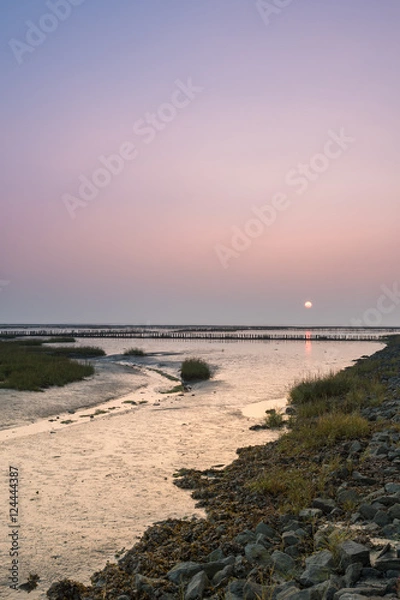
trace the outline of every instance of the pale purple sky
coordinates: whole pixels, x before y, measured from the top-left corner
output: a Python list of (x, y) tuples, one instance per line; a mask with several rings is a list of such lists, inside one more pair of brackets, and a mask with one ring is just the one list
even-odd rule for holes
[[(208, 323), (213, 324), (400, 325), (399, 265), (399, 108), (400, 5), (398, 0), (275, 0), (258, 2), (251, 0), (149, 0), (145, 2), (73, 0), (4, 0), (1, 5), (2, 129), (2, 215), (0, 227), (0, 323)], [(310, 298), (314, 308), (306, 310), (303, 303)]]

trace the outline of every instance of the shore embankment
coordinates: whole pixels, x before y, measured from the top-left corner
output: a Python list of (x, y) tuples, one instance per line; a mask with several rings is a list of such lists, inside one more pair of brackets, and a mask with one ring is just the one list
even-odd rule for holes
[(182, 470), (176, 474), (176, 486), (191, 490), (199, 506), (206, 510), (207, 519), (163, 521), (149, 528), (138, 543), (114, 564), (108, 564), (103, 571), (93, 574), (91, 587), (67, 580), (53, 584), (47, 594), (50, 599), (132, 600), (137, 598), (186, 599), (205, 598), (295, 600), (359, 600), (378, 597), (395, 598), (399, 595), (400, 552), (400, 339), (392, 337), (384, 349), (333, 376), (305, 382), (292, 391), (288, 410), (289, 421), (287, 430), (276, 442), (239, 449), (237, 459), (224, 469)]

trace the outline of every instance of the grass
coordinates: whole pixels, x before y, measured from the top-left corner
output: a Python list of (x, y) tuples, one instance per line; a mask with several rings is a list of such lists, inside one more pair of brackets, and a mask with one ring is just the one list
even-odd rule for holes
[(168, 394), (184, 392), (184, 388), (182, 384), (179, 384), (170, 389), (165, 391), (160, 391), (160, 394)]
[(211, 375), (211, 371), (209, 366), (204, 360), (197, 358), (190, 358), (184, 360), (181, 366), (181, 370), (180, 372), (181, 376), (184, 381), (193, 381), (206, 380), (210, 379)]
[(133, 347), (124, 351), (123, 355), (126, 356), (135, 356), (142, 357), (146, 356), (146, 354), (143, 349), (137, 347)]
[(167, 373), (166, 372), (156, 368), (150, 368), (149, 366), (148, 370), (155, 372), (168, 379), (171, 381), (180, 381), (179, 378), (176, 377)]
[(38, 344), (28, 344), (12, 341), (14, 342), (0, 342), (0, 388), (22, 390), (39, 391), (52, 386), (62, 386), (75, 381), (79, 381), (93, 374), (95, 369), (90, 365), (83, 365), (71, 360), (67, 356), (44, 352)]
[(268, 427), (269, 428), (274, 429), (278, 429), (283, 427), (285, 423), (282, 414), (277, 412), (276, 409), (270, 409), (266, 418), (265, 419), (265, 423)]
[(99, 347), (91, 346), (84, 346), (80, 347), (76, 347), (72, 348), (66, 347), (62, 347), (52, 348), (50, 352), (55, 356), (64, 356), (72, 358), (90, 358), (97, 357), (105, 355), (105, 351)]
[(77, 340), (73, 337), (65, 336), (61, 336), (59, 337), (52, 337), (43, 341), (43, 343), (49, 344), (62, 343), (73, 343)]

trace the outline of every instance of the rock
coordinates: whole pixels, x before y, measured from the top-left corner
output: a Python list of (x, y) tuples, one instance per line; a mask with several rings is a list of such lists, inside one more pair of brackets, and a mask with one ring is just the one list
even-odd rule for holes
[(275, 568), (278, 572), (286, 574), (289, 572), (293, 571), (295, 566), (295, 562), (292, 557), (285, 553), (280, 551), (275, 551), (271, 556), (272, 562)]
[(300, 543), (300, 539), (296, 534), (295, 532), (291, 530), (292, 531), (287, 531), (282, 534), (282, 540), (283, 544), (285, 547), (290, 546), (296, 545), (296, 544)]
[(346, 570), (349, 565), (355, 563), (361, 563), (364, 568), (370, 566), (370, 561), (369, 552), (368, 548), (351, 540), (347, 540), (339, 545), (339, 549), (340, 563), (342, 569)]
[(359, 506), (358, 510), (364, 519), (371, 520), (376, 516), (377, 510), (376, 508), (369, 504), (364, 503)]
[(299, 517), (302, 519), (306, 520), (310, 520), (315, 519), (321, 517), (323, 513), (321, 509), (315, 508), (308, 508), (301, 510), (299, 513)]
[(214, 575), (225, 568), (227, 564), (233, 564), (235, 558), (231, 557), (230, 558), (221, 560), (222, 561), (218, 561), (207, 563), (202, 564), (201, 567), (209, 578), (215, 577), (214, 576)]
[(202, 565), (190, 561), (188, 562), (179, 563), (172, 568), (167, 574), (168, 579), (174, 583), (179, 584), (182, 582), (190, 580), (192, 577), (202, 570)]
[(359, 501), (359, 495), (353, 490), (345, 489), (338, 492), (337, 496), (337, 500), (340, 504), (344, 504), (348, 503), (357, 504)]
[(363, 485), (367, 486), (376, 485), (377, 483), (378, 482), (374, 479), (369, 477), (364, 476), (360, 473), (356, 471), (355, 470), (352, 474), (352, 478), (356, 481), (358, 485)]
[(228, 582), (229, 579), (233, 572), (233, 565), (226, 565), (226, 567), (215, 574), (212, 580), (212, 582), (213, 586), (218, 587)]
[(343, 587), (344, 582), (342, 578), (336, 575), (331, 575), (328, 582), (326, 582), (326, 588), (321, 599), (326, 600), (333, 600), (334, 596), (337, 591)]
[(324, 514), (328, 514), (332, 512), (332, 510), (336, 507), (336, 503), (333, 499), (315, 498), (312, 503), (312, 507), (320, 509)]
[(270, 539), (265, 536), (266, 535), (260, 533), (260, 534), (257, 535), (255, 544), (260, 544), (264, 546), (267, 549), (272, 548), (274, 544), (270, 541)]
[(352, 455), (357, 454), (357, 453), (361, 452), (362, 448), (361, 444), (357, 441), (354, 441), (351, 445), (349, 450), (349, 454)]
[(67, 579), (57, 582), (53, 583), (46, 593), (48, 600), (65, 600), (66, 598), (69, 600), (81, 600), (81, 594), (86, 590), (82, 584), (71, 581)]
[(345, 600), (345, 596), (347, 593), (350, 597), (352, 595), (357, 597), (360, 596), (363, 598), (367, 597), (382, 596), (386, 595), (387, 588), (387, 584), (375, 584), (377, 585), (367, 587), (361, 586), (353, 588), (343, 588), (336, 592), (334, 596), (334, 600)]
[(154, 590), (153, 583), (157, 580), (152, 580), (152, 579), (139, 574), (136, 574), (135, 579), (135, 586), (137, 591), (139, 592), (143, 592), (149, 596), (151, 596), (150, 597), (154, 595)]
[(268, 566), (272, 564), (271, 556), (263, 545), (259, 544), (247, 544), (245, 548), (245, 555), (247, 560), (252, 564), (257, 564), (263, 566)]
[(253, 532), (249, 530), (245, 530), (245, 531), (238, 534), (235, 539), (236, 543), (240, 545), (244, 546), (249, 543), (257, 541), (256, 540), (256, 534)]
[(225, 600), (258, 600), (264, 597), (267, 590), (267, 588), (255, 583), (244, 580), (233, 580), (228, 586), (225, 596)]
[(400, 503), (397, 503), (393, 505), (388, 509), (388, 515), (393, 519), (400, 519)]
[(390, 558), (382, 557), (384, 558), (380, 558), (375, 561), (374, 568), (380, 571), (385, 572), (389, 570), (391, 570), (400, 571), (400, 558)]
[(400, 493), (400, 484), (394, 483), (387, 483), (385, 486), (385, 491), (389, 494), (393, 494)]
[(378, 510), (374, 517), (373, 522), (377, 524), (378, 526), (382, 527), (389, 524), (391, 522), (391, 518), (389, 517), (387, 513), (381, 510)]
[(256, 535), (261, 534), (265, 535), (266, 537), (270, 539), (274, 539), (279, 538), (279, 534), (272, 528), (263, 522), (261, 522), (256, 526), (255, 533)]
[(209, 585), (209, 581), (205, 571), (201, 571), (195, 575), (191, 580), (187, 588), (185, 595), (185, 600), (197, 600), (202, 598), (205, 590)]
[(317, 552), (306, 558), (305, 562), (307, 567), (312, 566), (316, 566), (328, 568), (333, 569), (335, 565), (334, 564), (334, 560), (333, 555), (330, 551), (326, 550), (321, 551)]
[(355, 583), (360, 579), (363, 569), (362, 563), (353, 563), (348, 566), (345, 573), (344, 578), (345, 585), (349, 588), (354, 586)]
[(223, 551), (219, 548), (210, 553), (207, 557), (208, 562), (213, 562), (221, 560), (225, 558)]
[(307, 587), (311, 587), (318, 584), (328, 580), (332, 574), (332, 570), (329, 568), (317, 565), (310, 565), (300, 576), (299, 580), (301, 585)]

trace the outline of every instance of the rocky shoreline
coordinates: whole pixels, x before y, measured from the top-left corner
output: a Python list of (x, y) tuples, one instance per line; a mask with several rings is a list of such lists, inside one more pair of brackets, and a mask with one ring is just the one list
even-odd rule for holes
[[(290, 443), (290, 432), (276, 442), (240, 449), (236, 460), (225, 468), (200, 471), (182, 469), (174, 481), (179, 487), (193, 490), (192, 495), (207, 512), (207, 519), (164, 521), (149, 528), (138, 543), (115, 564), (109, 564), (100, 572), (94, 574), (89, 588), (70, 580), (54, 583), (46, 594), (50, 600), (127, 600), (146, 598), (197, 600), (202, 598), (293, 600), (362, 600), (366, 598), (400, 598), (400, 339), (392, 338), (386, 347), (369, 358), (360, 359), (349, 371), (356, 370), (365, 379), (366, 387), (357, 412), (361, 435), (348, 428), (345, 434), (329, 437), (316, 448)], [(312, 415), (306, 423), (312, 438), (318, 418)], [(375, 391), (378, 385), (383, 392), (378, 402)], [(272, 472), (276, 474), (271, 487), (268, 475)], [(296, 414), (292, 418), (292, 428), (296, 431)], [(291, 405), (288, 412), (297, 411)]]

